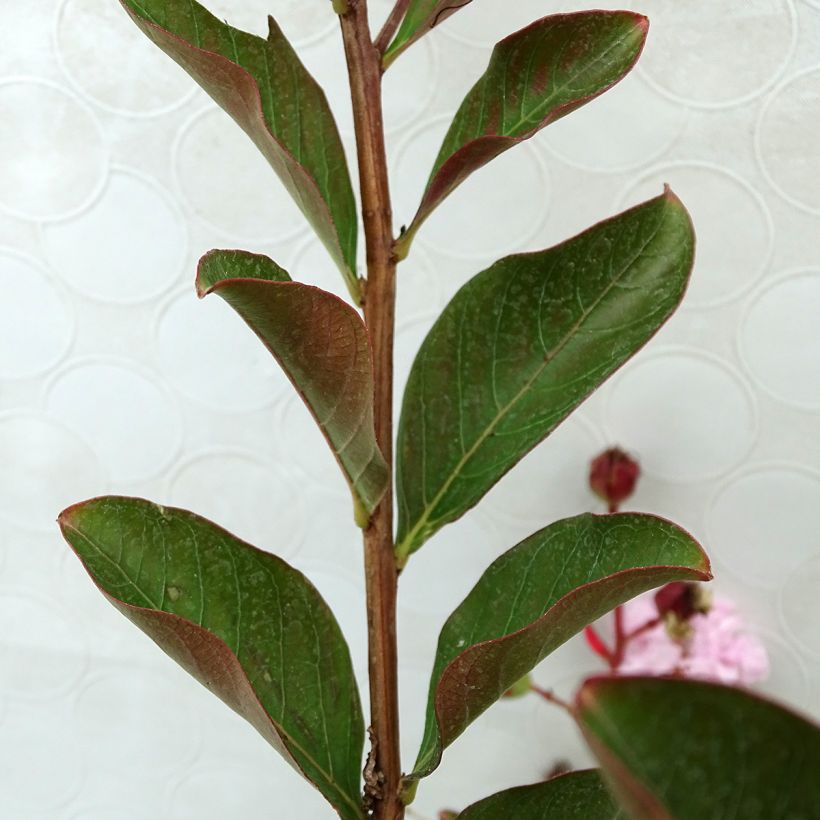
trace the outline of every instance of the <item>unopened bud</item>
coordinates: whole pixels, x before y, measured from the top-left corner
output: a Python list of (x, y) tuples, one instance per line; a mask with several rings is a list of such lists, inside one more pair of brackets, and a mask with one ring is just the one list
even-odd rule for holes
[(640, 475), (640, 468), (638, 463), (623, 451), (618, 448), (610, 448), (593, 460), (590, 467), (589, 484), (594, 493), (608, 504), (610, 511), (614, 511), (620, 504), (631, 496)]
[(695, 614), (707, 614), (711, 608), (711, 596), (704, 586), (698, 583), (682, 582), (673, 582), (662, 587), (655, 595), (655, 603), (659, 616), (664, 617), (671, 613), (675, 615), (681, 620), (687, 621)]
[(458, 813), (454, 811), (450, 810), (443, 810), (438, 813), (438, 820), (456, 820)]
[(655, 595), (655, 603), (659, 616), (663, 619), (667, 632), (672, 639), (680, 641), (688, 639), (691, 635), (692, 631), (689, 621), (696, 614), (705, 614), (710, 611), (712, 602), (710, 593), (701, 583), (673, 582), (660, 589)]

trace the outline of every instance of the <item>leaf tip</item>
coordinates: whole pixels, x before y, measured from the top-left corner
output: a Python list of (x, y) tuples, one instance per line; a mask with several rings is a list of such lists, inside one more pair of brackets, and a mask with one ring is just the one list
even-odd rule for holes
[(72, 529), (76, 527), (77, 521), (79, 514), (88, 502), (82, 501), (71, 505), (62, 510), (58, 515), (56, 521), (61, 531), (64, 535), (68, 529)]
[(650, 21), (648, 17), (639, 13), (634, 14), (635, 27), (642, 35), (645, 40), (650, 26)]
[(212, 291), (214, 283), (210, 281), (207, 272), (209, 264), (217, 255), (220, 252), (216, 250), (210, 250), (203, 255), (198, 261), (196, 270), (195, 285), (196, 293), (198, 298), (202, 299)]

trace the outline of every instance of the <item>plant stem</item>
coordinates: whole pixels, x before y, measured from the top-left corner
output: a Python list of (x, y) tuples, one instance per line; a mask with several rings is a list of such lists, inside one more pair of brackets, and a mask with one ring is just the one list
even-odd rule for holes
[[(374, 410), (376, 438), (392, 474), (392, 408), (396, 262), (393, 253), (393, 232), (381, 98), (381, 55), (371, 40), (366, 0), (348, 0), (348, 10), (340, 19), (349, 76), (357, 146), (368, 275), (365, 293), (364, 315), (372, 347), (375, 385)], [(400, 773), (396, 625), (397, 570), (393, 540), (392, 489), (388, 488), (364, 533), (364, 551), (367, 604), (371, 711), (371, 756), (368, 764), (365, 791), (371, 801), (374, 817), (380, 820), (401, 820), (404, 812), (399, 796)]]
[(569, 703), (556, 695), (550, 690), (544, 689), (534, 684), (533, 684), (530, 689), (545, 700), (561, 708), (575, 719), (575, 708)]
[(376, 47), (381, 55), (384, 54), (397, 30), (410, 4), (410, 0), (396, 0), (395, 5), (387, 19), (375, 42)]

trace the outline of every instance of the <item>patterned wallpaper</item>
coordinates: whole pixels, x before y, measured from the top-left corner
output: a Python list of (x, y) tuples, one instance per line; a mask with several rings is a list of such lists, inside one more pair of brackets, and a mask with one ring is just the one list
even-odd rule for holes
[[(307, 413), (267, 354), (221, 300), (197, 302), (193, 288), (194, 262), (210, 247), (241, 247), (270, 254), (301, 279), (344, 294), (343, 282), (280, 185), (244, 136), (181, 71), (142, 38), (113, 0), (26, 0), (6, 15), (0, 38), (0, 491), (0, 818), (11, 820), (203, 820), (331, 817), (323, 802), (244, 723), (211, 698), (103, 601), (57, 535), (54, 515), (69, 502), (105, 492), (134, 494), (192, 508), (303, 568), (331, 603), (349, 638), (363, 689), (366, 668), (360, 547), (341, 476)], [(489, 494), (472, 515), (443, 531), (413, 559), (401, 582), (403, 746), (408, 762), (419, 742), (427, 683), (438, 628), (493, 557), (548, 521), (594, 507), (584, 483), (587, 460), (606, 444), (618, 443), (640, 456), (645, 474), (633, 507), (674, 518), (702, 539), (714, 559), (718, 589), (734, 598), (765, 639), (774, 666), (765, 690), (820, 715), (820, 528), (820, 8), (818, 0), (644, 0), (633, 5), (652, 16), (650, 41), (638, 72), (613, 91), (473, 176), (427, 223), (399, 277), (398, 384), (435, 315), (463, 282), (503, 254), (546, 247), (670, 183), (693, 212), (699, 235), (697, 271), (684, 307), (652, 343)], [(410, 219), (450, 115), (485, 65), (491, 43), (545, 13), (583, 7), (586, 0), (477, 0), (400, 59), (388, 74), (386, 107), (397, 224)], [(588, 760), (566, 716), (533, 699), (496, 705), (448, 752), (441, 769), (422, 786), (411, 817), (432, 820), (438, 808), (461, 806), (492, 791), (538, 778), (560, 756), (580, 765)], [(261, 33), (272, 11), (328, 93), (352, 154), (352, 131), (339, 38), (327, 0), (216, 0), (209, 7), (235, 25)], [(538, 681), (566, 693), (596, 664), (576, 640), (536, 670)], [(387, 0), (372, 0), (374, 18), (385, 17)]]

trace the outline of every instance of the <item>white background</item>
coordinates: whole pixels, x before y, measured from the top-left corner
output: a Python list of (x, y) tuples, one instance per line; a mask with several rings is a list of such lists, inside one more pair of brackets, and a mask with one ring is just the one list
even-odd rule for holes
[[(0, 775), (1, 820), (207, 820), (330, 817), (322, 801), (248, 727), (181, 672), (100, 597), (56, 533), (54, 517), (67, 503), (105, 492), (133, 494), (192, 508), (304, 569), (328, 598), (347, 633), (364, 692), (365, 653), (360, 549), (345, 486), (322, 439), (273, 361), (222, 301), (196, 301), (192, 281), (197, 258), (211, 247), (241, 247), (270, 254), (298, 278), (343, 293), (342, 282), (277, 180), (235, 125), (132, 25), (113, 0), (4, 0), (0, 35)], [(413, 560), (402, 579), (400, 624), (404, 754), (409, 767), (419, 741), (429, 669), (439, 626), (495, 555), (553, 519), (595, 507), (584, 485), (587, 460), (606, 444), (618, 443), (639, 455), (645, 472), (633, 507), (670, 516), (701, 538), (714, 559), (718, 590), (735, 598), (766, 641), (774, 669), (766, 690), (817, 715), (820, 710), (820, 544), (816, 514), (820, 504), (820, 6), (819, 0), (646, 0), (638, 8), (652, 16), (650, 41), (639, 71), (610, 93), (473, 176), (427, 223), (400, 275), (398, 370), (400, 386), (420, 340), (447, 299), (471, 276), (507, 252), (544, 248), (670, 183), (693, 212), (699, 236), (698, 263), (686, 305), (650, 345), (498, 486), (466, 519), (436, 536)], [(386, 82), (389, 143), (397, 225), (410, 220), (449, 117), (486, 64), (490, 44), (541, 15), (563, 9), (560, 0), (477, 0), (397, 61)], [(535, 780), (560, 756), (580, 765), (587, 760), (566, 718), (533, 699), (494, 706), (446, 755), (443, 767), (421, 786), (413, 817), (430, 817), (504, 787)], [(217, 0), (211, 8), (237, 25), (263, 34), (266, 13), (272, 11), (331, 97), (351, 157), (353, 141), (338, 34), (328, 0)], [(567, 693), (596, 662), (575, 641), (537, 671), (538, 681)], [(380, 23), (388, 6), (381, 0), (372, 9)]]

